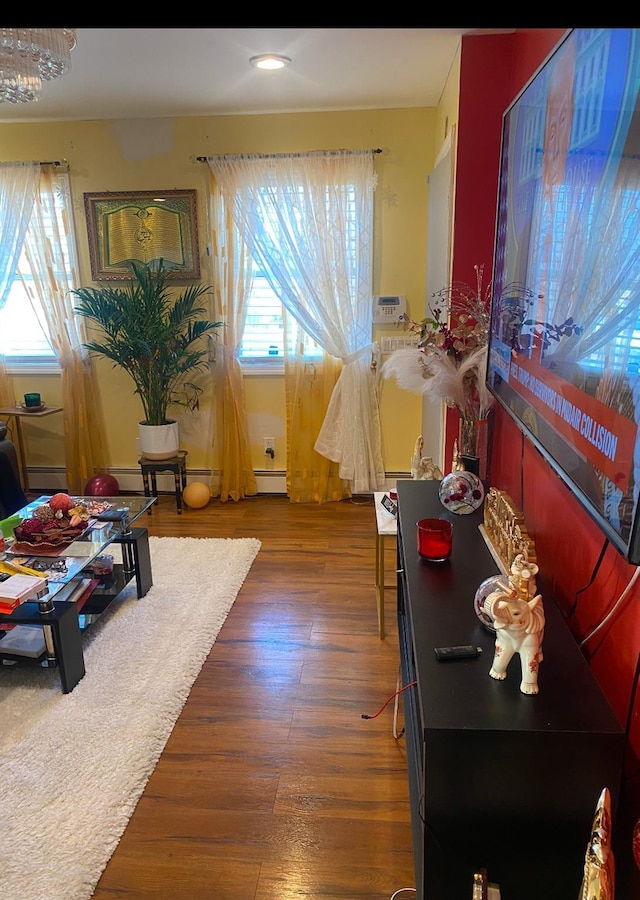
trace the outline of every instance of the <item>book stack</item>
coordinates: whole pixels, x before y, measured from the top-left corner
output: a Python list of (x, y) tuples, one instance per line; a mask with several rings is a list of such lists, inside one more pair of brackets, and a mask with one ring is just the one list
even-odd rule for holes
[(34, 600), (46, 594), (48, 590), (46, 579), (30, 575), (20, 574), (14, 574), (0, 582), (0, 613), (9, 614), (19, 605), (30, 600)]
[[(46, 647), (43, 629), (41, 625), (2, 623), (0, 627), (0, 665), (7, 665), (11, 664), (4, 656), (17, 657), (26, 657), (37, 659), (45, 653)], [(79, 611), (99, 583), (99, 579), (87, 577), (76, 577), (63, 587), (53, 598), (57, 601), (76, 602)], [(0, 584), (0, 593), (8, 581)], [(45, 579), (33, 579), (42, 582), (46, 585)], [(32, 599), (34, 595), (30, 595), (28, 599)]]

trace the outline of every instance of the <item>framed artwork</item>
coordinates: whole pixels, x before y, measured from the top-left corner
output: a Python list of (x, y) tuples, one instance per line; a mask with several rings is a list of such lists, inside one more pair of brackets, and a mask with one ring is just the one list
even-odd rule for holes
[(176, 279), (195, 279), (200, 277), (200, 266), (197, 222), (196, 189), (182, 190), (84, 193), (85, 214), (87, 223), (92, 280), (97, 281), (117, 281), (130, 280), (132, 276), (127, 266), (129, 259), (147, 263), (163, 259), (166, 267)]

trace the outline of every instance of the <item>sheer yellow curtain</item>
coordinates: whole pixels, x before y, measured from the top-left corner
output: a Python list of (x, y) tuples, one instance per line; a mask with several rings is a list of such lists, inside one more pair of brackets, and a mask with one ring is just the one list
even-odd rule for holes
[(213, 367), (213, 381), (212, 494), (224, 502), (230, 500), (238, 501), (249, 495), (257, 495), (257, 485), (250, 455), (244, 385), (238, 354), (246, 316), (246, 302), (252, 279), (252, 262), (245, 245), (238, 233), (215, 177), (210, 173), (211, 244), (214, 273), (214, 289), (215, 319), (224, 322), (224, 326), (216, 332), (216, 358)]
[(304, 334), (295, 319), (284, 310), (285, 383), (287, 441), (287, 468), (286, 475), (287, 493), (291, 502), (313, 502), (322, 503), (341, 500), (352, 496), (349, 482), (339, 477), (339, 464), (326, 458), (313, 448), (325, 417), (329, 402), (342, 369), (342, 361), (323, 351), (321, 358), (312, 360), (304, 355)]
[[(34, 305), (35, 314), (42, 317), (61, 368), (67, 489), (73, 494), (82, 493), (87, 480), (104, 465), (105, 432), (90, 361), (82, 345), (85, 338), (83, 320), (74, 314), (71, 290), (80, 284), (76, 260), (64, 258), (56, 214), (56, 198), (63, 203), (65, 229), (71, 229), (71, 193), (68, 173), (56, 171), (54, 167), (42, 166), (40, 172), (39, 195), (33, 210), (24, 244), (26, 259), (33, 278), (33, 288), (26, 287), (29, 295), (32, 289), (40, 302)], [(68, 244), (75, 247), (73, 237)]]
[(12, 378), (7, 372), (4, 363), (4, 357), (0, 354), (0, 407), (9, 407), (14, 405), (16, 399), (14, 395)]

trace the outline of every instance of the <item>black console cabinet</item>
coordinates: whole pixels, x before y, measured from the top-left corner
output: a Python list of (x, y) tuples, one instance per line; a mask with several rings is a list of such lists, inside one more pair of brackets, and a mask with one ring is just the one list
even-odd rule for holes
[[(398, 486), (398, 624), (403, 685), (417, 682), (403, 693), (417, 893), (419, 900), (470, 900), (474, 872), (486, 867), (490, 881), (500, 884), (501, 900), (561, 900), (577, 897), (596, 803), (604, 786), (610, 788), (615, 821), (625, 736), (552, 597), (544, 596), (544, 571), (539, 579), (545, 609), (546, 623), (538, 696), (520, 693), (520, 658), (512, 659), (505, 682), (489, 677), (495, 637), (483, 628), (472, 609), (475, 592), (481, 581), (499, 570), (479, 531), (482, 511), (462, 517), (448, 513), (438, 499), (439, 481), (399, 481)], [(425, 516), (441, 516), (454, 522), (454, 548), (449, 563), (428, 565), (416, 555), (416, 521)], [(439, 663), (434, 656), (434, 646), (477, 644), (484, 650), (479, 658)]]

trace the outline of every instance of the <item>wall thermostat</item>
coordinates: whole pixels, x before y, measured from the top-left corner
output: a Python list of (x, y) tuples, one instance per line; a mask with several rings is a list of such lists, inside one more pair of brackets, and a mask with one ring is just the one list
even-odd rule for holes
[(374, 295), (374, 302), (373, 320), (375, 324), (379, 324), (397, 322), (406, 312), (407, 307), (406, 302), (406, 297), (403, 295)]

